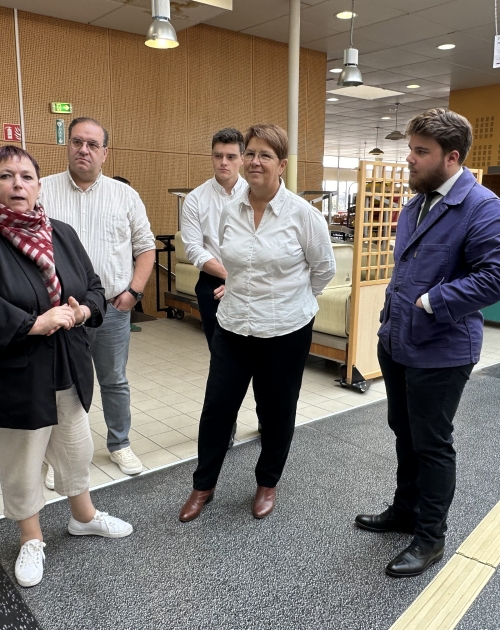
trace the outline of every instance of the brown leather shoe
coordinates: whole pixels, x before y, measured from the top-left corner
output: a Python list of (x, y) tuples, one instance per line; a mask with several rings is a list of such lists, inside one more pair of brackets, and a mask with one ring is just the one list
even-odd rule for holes
[(270, 488), (262, 486), (257, 486), (257, 490), (255, 496), (252, 508), (253, 516), (258, 519), (261, 519), (265, 517), (273, 511), (275, 504), (276, 492), (276, 488)]
[(197, 518), (200, 514), (204, 506), (213, 500), (215, 488), (210, 489), (212, 490), (202, 491), (193, 490), (183, 506), (179, 515), (179, 520), (182, 522), (188, 522)]

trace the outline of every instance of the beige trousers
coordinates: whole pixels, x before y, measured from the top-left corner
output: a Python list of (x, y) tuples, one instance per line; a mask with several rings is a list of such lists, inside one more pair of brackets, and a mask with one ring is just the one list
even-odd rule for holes
[(45, 504), (41, 471), (44, 458), (55, 468), (55, 491), (64, 496), (77, 496), (89, 488), (90, 482), (90, 465), (94, 449), (87, 414), (81, 405), (74, 384), (70, 389), (56, 392), (58, 424), (36, 430), (24, 430), (0, 428), (0, 484), (2, 488), (4, 504), (4, 513), (7, 518), (18, 521), (28, 518), (38, 513)]

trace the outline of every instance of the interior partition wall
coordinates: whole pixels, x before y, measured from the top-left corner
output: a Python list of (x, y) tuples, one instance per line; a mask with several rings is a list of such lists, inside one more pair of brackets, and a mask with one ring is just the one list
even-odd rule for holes
[[(66, 135), (72, 117), (90, 116), (99, 120), (110, 132), (110, 152), (103, 170), (107, 176), (119, 175), (128, 179), (144, 200), (154, 234), (174, 234), (177, 229), (177, 199), (166, 191), (170, 188), (194, 188), (212, 175), (210, 156), (212, 134), (221, 128), (232, 125), (244, 131), (252, 123), (273, 122), (287, 128), (288, 45), (207, 25), (198, 25), (178, 32), (179, 48), (163, 51), (146, 48), (143, 36), (18, 11), (18, 20), (26, 147), (39, 161), (43, 176), (66, 169), (66, 147), (56, 143), (56, 119), (64, 119)], [(320, 189), (323, 176), (325, 53), (301, 48), (298, 156), (298, 190)], [(0, 106), (1, 124), (20, 124), (20, 106), (18, 94), (14, 10), (0, 7), (0, 40), (2, 97)], [(145, 312), (156, 315), (154, 280), (146, 287)], [(72, 115), (50, 113), (50, 102), (72, 103)], [(167, 279), (162, 277), (162, 295)]]

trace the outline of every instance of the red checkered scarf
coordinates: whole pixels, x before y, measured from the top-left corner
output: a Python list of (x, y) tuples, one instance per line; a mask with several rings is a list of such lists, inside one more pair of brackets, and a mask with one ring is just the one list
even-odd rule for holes
[(52, 240), (52, 228), (49, 220), (42, 206), (36, 207), (32, 212), (15, 212), (0, 203), (0, 234), (34, 262), (39, 269), (41, 273), (50, 297), (51, 305), (56, 306), (60, 305), (61, 291), (61, 285), (56, 273)]

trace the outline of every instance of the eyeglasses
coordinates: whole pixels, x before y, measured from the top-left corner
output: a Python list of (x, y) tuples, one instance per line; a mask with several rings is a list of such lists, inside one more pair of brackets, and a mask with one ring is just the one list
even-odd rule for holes
[(244, 160), (251, 162), (257, 157), (261, 163), (268, 163), (273, 159), (278, 157), (266, 152), (262, 152), (256, 153), (255, 151), (247, 150), (243, 156)]
[(82, 148), (85, 143), (90, 151), (96, 152), (102, 147), (97, 141), (93, 140), (85, 141), (78, 137), (73, 137), (69, 140), (72, 146), (72, 147), (78, 150)]

